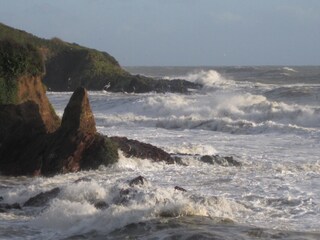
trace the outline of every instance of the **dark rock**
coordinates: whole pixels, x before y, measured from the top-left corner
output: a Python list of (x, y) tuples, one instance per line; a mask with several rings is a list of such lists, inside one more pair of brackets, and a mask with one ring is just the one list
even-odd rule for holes
[(61, 127), (56, 131), (48, 134), (39, 111), (38, 104), (30, 101), (16, 105), (0, 105), (0, 170), (2, 174), (18, 176), (21, 175), (42, 175), (51, 176), (58, 173), (64, 173), (97, 168), (101, 165), (107, 165), (115, 162), (118, 158), (118, 153), (117, 146), (108, 138), (97, 133), (93, 116), (89, 103), (87, 94), (85, 89), (79, 88), (72, 96), (70, 101), (65, 110)]
[(41, 167), (41, 154), (45, 146), (46, 129), (40, 114), (38, 105), (30, 100), (21, 104), (15, 105), (11, 104), (7, 105), (0, 105), (0, 170), (3, 175), (12, 175), (16, 176), (21, 175), (37, 175), (37, 173)]
[(177, 186), (175, 186), (174, 189), (179, 191), (186, 192), (187, 192), (187, 190), (181, 187)]
[(222, 157), (218, 155), (211, 155), (213, 156), (207, 155), (203, 155), (205, 156), (201, 156), (200, 161), (210, 164), (215, 164), (227, 167), (228, 166), (241, 166), (241, 163), (235, 160), (234, 159), (232, 156), (228, 157)]
[(130, 190), (128, 189), (121, 189), (120, 192), (120, 196), (128, 195), (130, 192)]
[(0, 197), (0, 201), (3, 201), (4, 199), (1, 195)]
[(136, 185), (145, 185), (143, 184), (147, 181), (143, 176), (139, 176), (133, 179), (129, 182), (129, 185), (132, 187)]
[(26, 201), (23, 206), (26, 207), (40, 207), (45, 205), (51, 200), (54, 198), (56, 198), (60, 192), (60, 188), (57, 187), (49, 191), (43, 192), (40, 193)]
[(94, 204), (95, 208), (102, 210), (108, 208), (109, 206), (106, 202), (102, 201), (99, 201)]
[(118, 144), (119, 149), (124, 153), (126, 157), (135, 157), (143, 159), (150, 159), (156, 162), (163, 161), (169, 164), (171, 164), (175, 163), (175, 161), (170, 155), (170, 154), (161, 149), (154, 146), (150, 144), (140, 142), (136, 140), (132, 140), (125, 137), (111, 137), (110, 139), (114, 142)]
[(1, 204), (0, 205), (0, 211), (1, 209), (3, 213), (4, 212), (7, 210), (15, 209), (19, 209), (20, 211), (21, 207), (18, 203), (11, 204), (3, 203)]

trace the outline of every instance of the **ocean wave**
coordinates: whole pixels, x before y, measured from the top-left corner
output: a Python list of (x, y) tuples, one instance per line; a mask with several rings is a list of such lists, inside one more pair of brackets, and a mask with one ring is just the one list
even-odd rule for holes
[(242, 94), (216, 92), (203, 95), (178, 95), (172, 94), (145, 96), (133, 102), (128, 101), (126, 106), (121, 105), (121, 109), (113, 109), (113, 114), (97, 114), (96, 117), (98, 125), (109, 126), (115, 126), (120, 125), (154, 127), (170, 129), (200, 129), (225, 132), (247, 134), (252, 134), (277, 131), (284, 132), (297, 131), (295, 132), (312, 131), (320, 127), (320, 108), (274, 101), (270, 101), (264, 95), (256, 95), (248, 93)]

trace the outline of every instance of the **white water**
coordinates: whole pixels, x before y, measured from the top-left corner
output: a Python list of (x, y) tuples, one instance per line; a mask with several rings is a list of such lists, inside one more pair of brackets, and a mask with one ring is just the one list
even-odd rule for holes
[[(156, 145), (173, 154), (187, 154), (182, 159), (188, 166), (160, 164), (139, 159), (125, 158), (122, 154), (118, 163), (110, 167), (103, 167), (96, 171), (83, 172), (58, 176), (51, 178), (1, 178), (1, 184), (10, 188), (0, 188), (0, 195), (9, 203), (17, 202), (21, 204), (31, 197), (42, 191), (46, 191), (58, 186), (62, 189), (60, 195), (51, 202), (47, 208), (38, 210), (30, 209), (30, 213), (0, 213), (0, 221), (6, 226), (13, 225), (22, 227), (22, 234), (53, 239), (96, 231), (107, 234), (114, 230), (132, 223), (157, 219), (167, 216), (209, 216), (215, 221), (228, 218), (237, 224), (251, 225), (271, 229), (318, 232), (320, 228), (320, 106), (315, 104), (318, 85), (299, 84), (299, 88), (310, 89), (308, 98), (292, 97), (296, 90), (297, 85), (289, 83), (285, 85), (292, 93), (289, 100), (275, 94), (281, 86), (256, 82), (228, 80), (213, 70), (190, 73), (183, 78), (197, 82), (205, 83), (205, 89), (191, 95), (169, 94), (131, 94), (96, 92), (89, 92), (92, 109), (96, 118), (98, 131), (109, 136), (124, 136)], [(198, 155), (213, 155), (232, 156), (244, 165), (240, 167), (224, 167), (200, 162)], [(60, 115), (72, 93), (48, 93), (49, 97)], [(129, 188), (128, 181), (140, 175), (144, 176), (148, 181), (146, 185), (133, 187), (128, 195), (121, 196), (120, 191)], [(111, 206), (105, 210), (97, 210), (92, 204), (101, 199)], [(74, 183), (80, 177), (89, 177), (91, 181)], [(183, 192), (173, 189), (177, 185), (189, 191)], [(10, 228), (0, 227), (0, 231), (11, 231)], [(13, 227), (13, 231), (20, 231)]]

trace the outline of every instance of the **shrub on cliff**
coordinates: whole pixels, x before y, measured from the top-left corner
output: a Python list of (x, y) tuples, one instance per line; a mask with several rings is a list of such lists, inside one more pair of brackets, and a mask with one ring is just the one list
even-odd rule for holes
[(17, 43), (17, 42), (11, 39), (7, 39), (3, 40), (0, 40), (0, 104), (12, 103), (16, 103), (17, 83), (17, 78), (24, 75), (31, 76), (35, 76), (43, 74), (43, 63), (42, 58), (38, 50), (30, 44), (26, 43), (26, 44)]

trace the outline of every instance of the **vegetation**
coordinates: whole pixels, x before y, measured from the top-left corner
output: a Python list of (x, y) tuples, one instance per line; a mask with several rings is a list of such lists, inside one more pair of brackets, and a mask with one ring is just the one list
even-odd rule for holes
[(17, 78), (24, 75), (33, 75), (31, 76), (41, 75), (43, 72), (43, 65), (42, 58), (38, 50), (30, 44), (26, 43), (18, 43), (11, 39), (0, 40), (0, 104), (11, 103), (16, 103), (17, 83)]
[(0, 23), (0, 40), (8, 39), (24, 46), (33, 46), (39, 49), (45, 62), (46, 74), (44, 78), (44, 82), (50, 90), (75, 90), (77, 87), (82, 86), (92, 89), (102, 89), (108, 80), (120, 76), (122, 77), (131, 75), (122, 69), (116, 59), (111, 56), (107, 53), (84, 47), (74, 43), (67, 43), (58, 38), (54, 38), (50, 40), (39, 38), (27, 32), (15, 29)]

